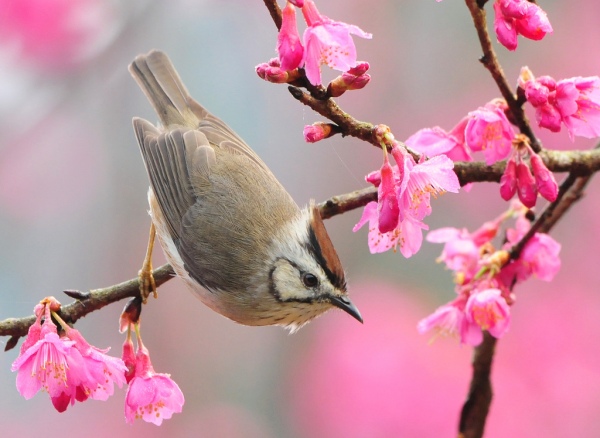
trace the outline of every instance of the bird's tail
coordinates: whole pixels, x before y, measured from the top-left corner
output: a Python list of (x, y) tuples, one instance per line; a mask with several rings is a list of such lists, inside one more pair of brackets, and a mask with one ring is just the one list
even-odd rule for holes
[(159, 117), (163, 126), (178, 125), (196, 128), (199, 122), (205, 118), (208, 113), (202, 106), (192, 99), (167, 55), (163, 51), (153, 50), (147, 54), (137, 56), (129, 66), (129, 71), (151, 103)]

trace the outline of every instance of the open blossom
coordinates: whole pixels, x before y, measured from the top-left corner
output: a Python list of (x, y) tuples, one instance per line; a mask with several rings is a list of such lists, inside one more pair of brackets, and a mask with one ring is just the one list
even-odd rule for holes
[(496, 0), (493, 7), (495, 12), (494, 26), (498, 40), (503, 45), (510, 50), (515, 50), (518, 44), (517, 37), (521, 35), (529, 39), (536, 40), (541, 40), (546, 34), (554, 32), (545, 12), (536, 4), (525, 0)]
[(499, 289), (491, 288), (471, 294), (466, 304), (465, 312), (467, 320), (477, 325), (483, 330), (487, 330), (493, 336), (497, 338), (501, 337), (508, 331), (510, 324), (510, 311), (509, 306)]
[(514, 130), (511, 124), (508, 120), (504, 112), (507, 107), (506, 103), (502, 100), (497, 100), (491, 102), (468, 114), (468, 121), (465, 128), (465, 139), (467, 144), (472, 151), (483, 151), (486, 164), (491, 165), (498, 161), (505, 159), (510, 154), (512, 142), (515, 136)]
[(148, 351), (139, 341), (135, 362), (135, 376), (130, 380), (125, 402), (125, 415), (127, 423), (133, 423), (136, 418), (159, 425), (166, 419), (170, 419), (174, 413), (181, 413), (184, 402), (184, 397), (178, 385), (172, 380), (168, 374), (156, 373), (152, 366)]
[[(55, 408), (62, 413), (71, 404), (89, 399), (106, 400), (113, 392), (113, 384), (117, 383), (121, 387), (125, 380), (124, 375), (125, 367), (120, 359), (107, 356), (105, 352), (90, 345), (77, 330), (70, 328), (54, 313), (54, 317), (63, 324), (66, 331), (66, 337), (59, 337), (56, 328), (51, 319), (51, 308), (57, 301), (51, 298), (43, 300), (47, 302), (42, 312), (36, 308), (36, 320), (30, 329), (19, 356), (12, 365), (12, 370), (17, 372), (17, 389), (28, 400), (42, 388), (48, 393)], [(42, 313), (45, 318), (41, 325)]]
[(519, 85), (525, 92), (526, 99), (536, 108), (536, 119), (540, 127), (544, 127), (554, 132), (559, 132), (562, 127), (561, 123), (565, 125), (572, 140), (577, 136), (588, 138), (600, 137), (600, 77), (596, 76), (590, 77), (575, 77), (558, 81), (548, 76), (535, 78), (533, 74), (527, 67), (522, 67), (519, 79)]
[(414, 150), (428, 157), (444, 154), (453, 161), (472, 161), (471, 153), (465, 142), (465, 128), (468, 121), (468, 117), (464, 117), (449, 133), (438, 126), (421, 129), (407, 139), (405, 143)]
[(325, 16), (320, 14), (312, 0), (305, 0), (302, 11), (308, 27), (305, 31), (303, 37), (305, 47), (303, 61), (307, 77), (312, 84), (316, 85), (321, 84), (321, 74), (320, 67), (323, 63), (336, 70), (347, 71), (357, 65), (356, 49), (351, 35), (369, 39), (373, 36), (365, 32), (357, 26), (335, 21)]
[(368, 244), (371, 252), (376, 253), (398, 248), (405, 257), (410, 257), (420, 250), (422, 242), (422, 230), (429, 228), (421, 221), (431, 213), (430, 197), (447, 191), (456, 193), (460, 186), (453, 168), (453, 162), (443, 155), (418, 163), (397, 144), (391, 151), (398, 165), (391, 166), (391, 173), (384, 162), (382, 170), (369, 174), (366, 179), (379, 188), (379, 202), (372, 202), (366, 205), (361, 218), (352, 231), (356, 231), (368, 222), (369, 226)]

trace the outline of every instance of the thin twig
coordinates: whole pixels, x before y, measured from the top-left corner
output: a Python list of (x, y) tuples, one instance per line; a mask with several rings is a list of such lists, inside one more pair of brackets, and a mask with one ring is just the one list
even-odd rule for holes
[(270, 13), (272, 19), (276, 26), (278, 31), (280, 30), (282, 23), (282, 12), (276, 1), (277, 0), (263, 0), (265, 5)]

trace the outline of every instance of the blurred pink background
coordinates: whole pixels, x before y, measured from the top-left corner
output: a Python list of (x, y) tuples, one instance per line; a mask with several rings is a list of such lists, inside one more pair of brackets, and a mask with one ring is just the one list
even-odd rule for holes
[[(228, 123), (256, 149), (300, 205), (364, 187), (363, 176), (380, 165), (381, 152), (357, 140), (336, 138), (312, 145), (303, 143), (302, 127), (320, 118), (291, 98), (285, 88), (260, 81), (253, 66), (274, 56), (276, 31), (262, 2), (243, 0), (0, 0), (0, 299), (0, 319), (28, 315), (42, 296), (53, 294), (66, 303), (61, 290), (104, 287), (135, 276), (143, 259), (149, 223), (146, 200), (147, 179), (130, 124), (133, 116), (157, 119), (126, 69), (133, 56), (156, 47), (168, 52), (193, 96)], [(106, 402), (89, 401), (57, 414), (44, 393), (27, 402), (18, 395), (10, 366), (18, 351), (0, 354), (0, 423), (4, 436), (136, 436), (255, 437), (454, 437), (461, 405), (468, 389), (471, 350), (450, 339), (431, 340), (416, 332), (417, 321), (453, 297), (451, 275), (434, 262), (442, 247), (425, 243), (420, 253), (408, 261), (394, 253), (370, 256), (364, 230), (354, 235), (350, 230), (361, 214), (357, 211), (326, 221), (348, 273), (351, 295), (366, 321), (363, 326), (340, 312), (331, 312), (290, 337), (283, 329), (241, 327), (209, 311), (175, 279), (160, 289), (160, 298), (144, 308), (142, 332), (157, 371), (170, 373), (186, 395), (184, 410), (159, 427), (141, 422), (126, 426), (123, 411), (124, 389)], [(593, 181), (586, 196), (556, 228), (553, 236), (562, 243), (563, 269), (551, 285), (534, 279), (518, 289), (511, 330), (499, 343), (493, 373), (495, 396), (485, 436), (596, 437), (600, 428), (600, 285), (596, 254), (600, 239), (597, 222), (600, 183)], [(435, 125), (450, 129), (463, 115), (499, 95), (487, 73), (476, 61), (481, 53), (464, 2), (424, 0), (371, 2), (331, 0), (316, 2), (325, 16), (355, 24), (375, 35), (372, 41), (357, 40), (359, 58), (370, 62), (373, 80), (365, 90), (346, 94), (337, 101), (358, 119), (390, 125), (397, 138), (405, 138), (420, 128)], [(579, 2), (540, 1), (556, 31), (540, 43), (521, 39), (516, 53), (497, 48), (507, 77), (515, 84), (520, 67), (527, 64), (536, 75), (550, 74), (557, 79), (600, 74), (600, 3), (583, 0)], [(468, 194), (446, 195), (435, 201), (429, 227), (464, 226), (473, 228), (504, 210), (496, 184), (479, 184)], [(119, 354), (123, 337), (116, 332), (121, 303), (82, 319), (77, 326), (91, 342)], [(573, 145), (565, 133), (553, 135), (537, 130), (546, 148), (590, 148), (596, 143), (578, 138)], [(165, 261), (159, 249), (155, 254), (156, 267)]]

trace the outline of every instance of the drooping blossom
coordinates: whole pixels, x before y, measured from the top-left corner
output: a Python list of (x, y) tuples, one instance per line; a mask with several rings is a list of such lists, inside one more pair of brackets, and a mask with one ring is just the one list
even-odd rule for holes
[[(174, 413), (181, 413), (184, 402), (184, 396), (178, 385), (172, 380), (168, 374), (156, 373), (153, 368), (150, 359), (149, 353), (138, 336), (138, 348), (135, 359), (135, 374), (130, 380), (125, 402), (125, 415), (127, 423), (133, 423), (135, 419), (142, 419), (157, 425), (161, 425), (163, 420), (171, 418)], [(131, 341), (127, 339), (124, 348), (124, 354), (131, 354)]]
[[(500, 181), (500, 193), (503, 199), (509, 201), (516, 193), (519, 199), (526, 207), (531, 208), (536, 205), (538, 193), (546, 199), (551, 202), (556, 200), (558, 193), (558, 186), (553, 175), (545, 165), (541, 157), (532, 150), (526, 137), (520, 134), (514, 144), (513, 149), (509, 158), (504, 172)], [(527, 155), (529, 155), (533, 174), (528, 165), (524, 160)]]
[(366, 205), (361, 218), (352, 231), (356, 231), (368, 222), (369, 226), (368, 244), (371, 252), (376, 253), (398, 248), (405, 257), (410, 257), (420, 250), (422, 239), (422, 230), (429, 228), (421, 221), (431, 213), (430, 197), (447, 191), (456, 193), (460, 186), (453, 168), (453, 162), (443, 155), (418, 163), (397, 144), (391, 150), (397, 165), (388, 167), (389, 163), (384, 162), (381, 170), (369, 174), (366, 180), (379, 188), (379, 202), (372, 202)]
[[(71, 404), (89, 399), (106, 400), (113, 392), (114, 383), (123, 386), (125, 367), (121, 360), (106, 355), (105, 352), (90, 345), (77, 330), (71, 328), (51, 309), (61, 305), (54, 299), (50, 297), (42, 301), (44, 305), (43, 311), (36, 307), (36, 320), (30, 329), (19, 356), (13, 363), (12, 370), (17, 372), (17, 389), (28, 400), (42, 388), (48, 393), (55, 408), (61, 413)], [(66, 336), (59, 337), (56, 326), (52, 322), (52, 316), (59, 321), (66, 331)], [(41, 324), (42, 313), (45, 321)]]
[(515, 50), (518, 44), (517, 36), (521, 35), (529, 39), (536, 40), (542, 40), (546, 34), (554, 32), (545, 12), (537, 4), (524, 0), (496, 0), (493, 6), (495, 13), (494, 26), (498, 41), (508, 49)]
[(561, 123), (565, 125), (572, 140), (577, 136), (588, 138), (595, 138), (600, 136), (600, 77), (596, 76), (588, 77), (575, 77), (558, 81), (548, 76), (535, 77), (528, 67), (522, 67), (519, 79), (519, 86), (524, 90), (526, 99), (536, 108), (536, 119), (539, 126), (558, 133), (562, 127)]

